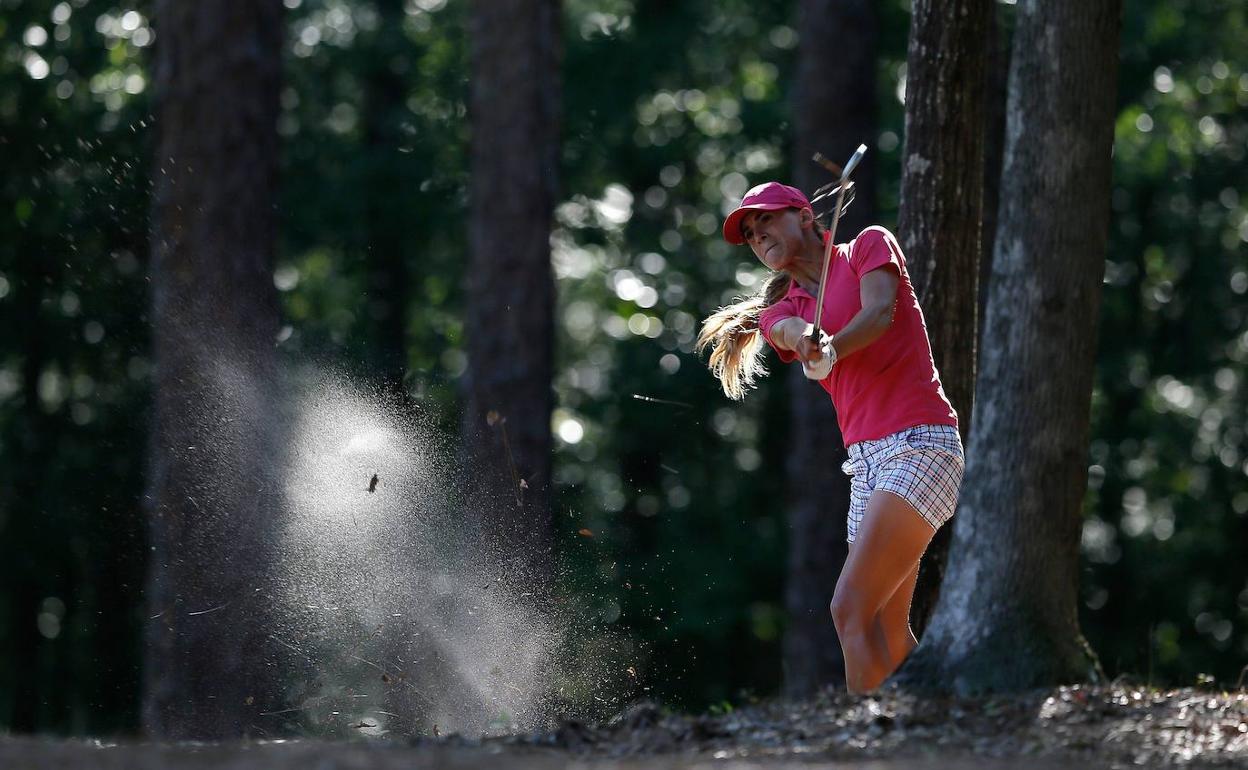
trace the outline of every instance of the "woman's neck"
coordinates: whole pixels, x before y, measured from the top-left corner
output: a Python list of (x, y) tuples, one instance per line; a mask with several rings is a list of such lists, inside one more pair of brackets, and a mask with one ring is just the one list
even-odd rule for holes
[(788, 272), (791, 278), (802, 288), (813, 294), (817, 293), (823, 267), (824, 251), (824, 238), (812, 228), (803, 242), (802, 256)]

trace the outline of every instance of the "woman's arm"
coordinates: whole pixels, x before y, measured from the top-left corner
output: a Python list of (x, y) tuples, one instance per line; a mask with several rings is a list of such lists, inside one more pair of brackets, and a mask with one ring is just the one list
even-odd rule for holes
[(810, 325), (801, 318), (794, 316), (790, 316), (779, 321), (771, 327), (771, 339), (776, 347), (796, 352), (800, 359), (813, 362), (822, 357), (817, 345), (809, 338), (808, 333)]
[[(870, 345), (887, 331), (893, 321), (899, 277), (895, 267), (887, 266), (870, 271), (860, 281), (861, 310), (835, 336), (832, 344), (839, 360)], [(813, 363), (823, 358), (819, 348), (809, 337), (810, 325), (796, 316), (783, 319), (772, 326), (771, 339), (777, 347), (796, 352), (801, 359)]]
[(893, 320), (900, 276), (894, 266), (888, 265), (869, 272), (862, 276), (860, 283), (861, 310), (834, 337), (833, 343), (838, 361), (870, 345), (886, 332)]

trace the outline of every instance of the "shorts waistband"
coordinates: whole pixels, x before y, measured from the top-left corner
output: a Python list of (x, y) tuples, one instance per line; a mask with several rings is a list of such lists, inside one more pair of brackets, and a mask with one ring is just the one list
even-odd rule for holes
[(891, 450), (901, 443), (920, 442), (934, 448), (940, 448), (961, 455), (963, 450), (959, 432), (954, 426), (946, 425), (926, 424), (906, 428), (878, 439), (866, 440), (854, 443), (847, 447), (847, 452), (850, 459), (869, 457), (882, 451)]

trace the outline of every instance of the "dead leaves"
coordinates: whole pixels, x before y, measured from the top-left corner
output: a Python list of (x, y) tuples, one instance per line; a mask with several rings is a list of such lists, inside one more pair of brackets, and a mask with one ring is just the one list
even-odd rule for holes
[[(917, 752), (934, 757), (975, 755), (988, 758), (1046, 757), (1079, 766), (1155, 766), (1199, 762), (1231, 765), (1248, 760), (1248, 694), (1187, 690), (1165, 692), (1148, 688), (1071, 686), (1040, 692), (977, 698), (922, 698), (890, 689), (864, 698), (831, 689), (810, 702), (773, 701), (747, 705), (695, 717), (668, 713), (646, 700), (634, 704), (604, 725), (568, 724), (543, 740), (577, 751), (621, 757), (673, 752), (703, 754), (717, 758), (828, 755), (866, 759), (912, 756)], [(632, 680), (637, 674), (631, 666), (625, 672)]]

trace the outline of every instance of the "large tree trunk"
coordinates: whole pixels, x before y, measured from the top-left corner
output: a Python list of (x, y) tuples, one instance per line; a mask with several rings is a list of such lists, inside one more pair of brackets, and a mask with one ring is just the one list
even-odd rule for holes
[[(792, 451), (786, 468), (789, 539), (785, 599), (788, 621), (783, 646), (785, 694), (794, 697), (808, 696), (824, 685), (844, 683), (844, 665), (840, 646), (829, 612), (829, 604), (846, 555), (849, 478), (839, 469), (846, 456), (835, 413), (825, 391), (804, 377), (799, 366), (787, 367)], [(873, 3), (862, 0), (803, 0), (799, 7), (800, 42), (798, 64), (796, 157), (794, 161), (794, 182), (809, 194), (833, 178), (810, 160), (816, 150), (843, 164), (860, 142), (873, 146), (876, 133), (876, 88), (877, 20)], [(868, 153), (856, 174), (857, 199), (838, 225), (838, 241), (847, 241), (876, 218), (876, 154)]]
[[(357, 54), (361, 59), (363, 157), (365, 172), (360, 192), (364, 205), (364, 263), (366, 267), (369, 356), (372, 370), (395, 405), (408, 412), (416, 408), (405, 384), (409, 351), (408, 321), (412, 287), (409, 253), (414, 244), (427, 242), (421, 236), (429, 221), (428, 214), (411, 205), (412, 196), (400, 193), (421, 178), (413, 171), (410, 154), (401, 153), (403, 125), (409, 114), (405, 105), (407, 61), (416, 53), (404, 28), (404, 0), (378, 0), (373, 4), (378, 17), (376, 27), (356, 41)], [(427, 692), (465, 686), (461, 681), (452, 684), (441, 678), (449, 667), (442, 662), (437, 646), (425, 633), (413, 634), (413, 626), (391, 622), (373, 634), (368, 654), (390, 661), (408, 661), (405, 673), (413, 687), (385, 687), (377, 701), (379, 709), (394, 715), (389, 729), (420, 735), (437, 719), (427, 697), (421, 697)], [(399, 540), (415, 541), (428, 537), (407, 517), (396, 523)]]
[(551, 576), (552, 525), (550, 503), (554, 285), (550, 259), (550, 236), (557, 175), (559, 78), (559, 3), (555, 0), (476, 0), (472, 8), (471, 153), (471, 222), (465, 338), (469, 363), (464, 382), (466, 401), (464, 437), (470, 452), (468, 509), (477, 516), (488, 555), (506, 571), (518, 570), (541, 587)]
[[(979, 262), (983, 180), (985, 50), (983, 44), (993, 6), (992, 0), (916, 0), (913, 4), (908, 48), (904, 144), (898, 238), (907, 258), (910, 277), (922, 304), (935, 362), (946, 394), (959, 414), (961, 433), (965, 443), (972, 413), (976, 359)], [(912, 608), (916, 629), (920, 634), (939, 593), (952, 528), (944, 527), (933, 541), (924, 557)]]
[(364, 77), (365, 90), (363, 121), (367, 170), (365, 187), (361, 192), (365, 197), (366, 254), (369, 322), (372, 333), (371, 356), (374, 368), (390, 391), (400, 397), (405, 396), (404, 379), (407, 367), (407, 314), (411, 280), (407, 257), (408, 239), (403, 237), (406, 223), (420, 214), (401, 210), (408, 199), (397, 192), (414, 180), (404, 178), (405, 169), (400, 156), (401, 126), (405, 109), (405, 82), (395, 63), (409, 43), (403, 30), (403, 0), (379, 0), (375, 5), (379, 18), (378, 28), (368, 39), (368, 48), (360, 54), (368, 57)]
[(1090, 404), (1100, 290), (1107, 240), (1116, 67), (1120, 6), (1118, 0), (1051, 0), (1019, 4), (1012, 59), (999, 225), (967, 474), (944, 589), (925, 638), (897, 677), (900, 682), (958, 692), (1018, 690), (1095, 677), (1100, 668), (1079, 630), (1077, 610), (1081, 500), (1086, 486)]
[[(1008, 74), (1010, 63), (1009, 28), (1003, 17), (1008, 8), (995, 3), (995, 8), (990, 17), (987, 38), (988, 60), (984, 86), (985, 135), (984, 142), (984, 177), (978, 300), (979, 318), (985, 318), (989, 279), (991, 274), (995, 240), (1005, 137), (1006, 104), (1008, 89)], [(982, 346), (984, 324), (980, 323), (977, 347)]]
[(167, 738), (227, 738), (250, 732), (257, 712), (272, 708), (276, 699), (265, 662), (264, 571), (278, 507), (267, 471), (276, 460), (272, 430), (277, 302), (272, 277), (274, 244), (281, 11), (280, 0), (227, 0), (209, 4), (162, 0), (154, 7), (160, 35), (155, 62), (158, 121), (152, 240), (152, 321), (156, 365), (154, 433), (150, 459), (148, 499), (151, 545), (148, 591), (148, 647), (145, 660), (143, 722), (148, 735)]

